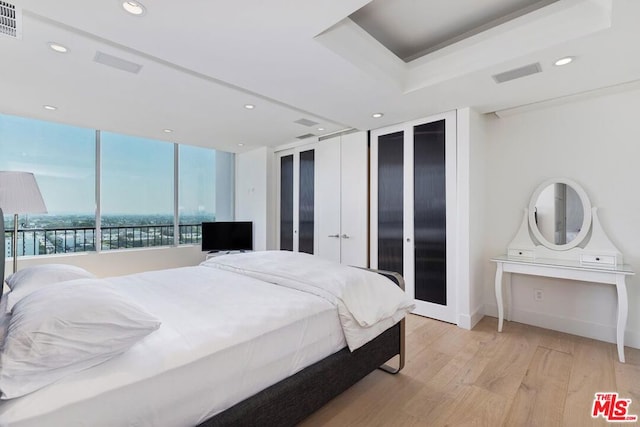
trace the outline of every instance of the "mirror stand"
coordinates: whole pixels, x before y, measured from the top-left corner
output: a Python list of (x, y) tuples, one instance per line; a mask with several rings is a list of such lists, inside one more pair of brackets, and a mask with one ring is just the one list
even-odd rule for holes
[(525, 259), (529, 260), (542, 259), (553, 259), (579, 262), (580, 265), (601, 267), (605, 268), (623, 264), (622, 253), (618, 250), (605, 233), (598, 218), (596, 207), (592, 207), (591, 212), (592, 217), (591, 224), (591, 234), (588, 241), (584, 247), (577, 246), (566, 250), (556, 250), (547, 248), (534, 240), (529, 231), (529, 209), (525, 208), (522, 221), (518, 231), (514, 238), (508, 246), (507, 257), (515, 259)]
[[(515, 274), (574, 280), (615, 286), (617, 297), (617, 310), (616, 339), (619, 361), (625, 363), (624, 347), (625, 329), (628, 313), (628, 299), (626, 285), (626, 277), (634, 274), (629, 265), (624, 265), (621, 253), (610, 240), (602, 227), (595, 207), (591, 207), (588, 197), (578, 184), (567, 179), (561, 178), (545, 182), (534, 192), (528, 208), (525, 208), (523, 218), (518, 231), (508, 247), (507, 255), (498, 256), (491, 259), (496, 265), (495, 289), (498, 315), (498, 332), (502, 331), (504, 319), (511, 320), (512, 316), (519, 321), (531, 319), (530, 314), (512, 313), (511, 275)], [(568, 196), (568, 189), (556, 184), (570, 185), (575, 193)], [(591, 338), (602, 339), (602, 337), (586, 334)], [(547, 320), (540, 326), (549, 327)], [(557, 330), (566, 331), (564, 325)], [(575, 208), (581, 205), (581, 209)]]

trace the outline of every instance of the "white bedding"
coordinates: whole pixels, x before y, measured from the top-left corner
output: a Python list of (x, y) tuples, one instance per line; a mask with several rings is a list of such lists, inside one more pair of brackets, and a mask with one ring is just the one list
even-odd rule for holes
[(284, 251), (262, 251), (243, 254), (237, 254), (211, 258), (200, 265), (235, 272), (281, 286), (314, 294), (337, 306), (346, 340), (351, 351), (360, 347), (400, 320), (409, 312), (415, 308), (413, 301), (387, 278), (377, 273), (336, 263), (309, 254)]
[[(349, 268), (346, 274), (354, 283), (348, 287), (339, 274), (345, 268), (311, 257), (268, 252), (250, 254), (222, 256), (200, 266), (152, 272), (107, 279), (107, 283), (162, 321), (160, 328), (131, 347), (127, 352), (100, 365), (67, 377), (54, 384), (22, 397), (0, 402), (0, 426), (181, 426), (196, 425), (246, 398), (343, 348), (348, 340), (350, 348), (360, 346), (397, 322), (413, 305), (390, 281), (375, 274)], [(239, 264), (244, 255), (244, 268)]]
[(345, 343), (335, 307), (316, 296), (264, 283), (255, 279), (204, 267), (189, 267), (108, 279), (109, 283), (145, 309), (162, 319), (161, 327), (122, 355), (98, 366), (68, 377), (52, 385), (22, 397), (0, 402), (0, 426), (32, 427), (51, 426), (182, 426), (195, 425), (264, 388), (343, 348)]

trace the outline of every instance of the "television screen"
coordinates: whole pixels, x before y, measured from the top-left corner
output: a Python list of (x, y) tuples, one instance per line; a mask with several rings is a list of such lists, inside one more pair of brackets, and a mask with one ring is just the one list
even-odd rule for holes
[(253, 250), (252, 226), (252, 222), (202, 222), (202, 251), (209, 251)]

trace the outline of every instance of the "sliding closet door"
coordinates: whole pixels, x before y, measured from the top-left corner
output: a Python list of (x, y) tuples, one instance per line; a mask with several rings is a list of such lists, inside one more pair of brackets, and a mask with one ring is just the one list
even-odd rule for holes
[(407, 293), (414, 299), (416, 306), (414, 313), (456, 323), (455, 294), (456, 143), (455, 112), (440, 115), (371, 132), (371, 267), (396, 271), (404, 276)]

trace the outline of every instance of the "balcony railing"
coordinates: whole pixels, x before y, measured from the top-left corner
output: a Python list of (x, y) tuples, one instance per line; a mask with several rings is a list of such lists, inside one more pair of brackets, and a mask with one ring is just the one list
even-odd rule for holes
[[(40, 228), (18, 230), (17, 252), (18, 256), (31, 255), (38, 255), (96, 251), (96, 228), (83, 228), (44, 229)], [(174, 225), (136, 225), (134, 226), (121, 226), (101, 227), (101, 237), (100, 246), (101, 250), (108, 250), (143, 247), (165, 246), (174, 245)], [(180, 224), (179, 229), (179, 244), (196, 244), (201, 242), (202, 234), (201, 224)], [(13, 230), (5, 230), (6, 253), (7, 257), (13, 256), (12, 240)]]

